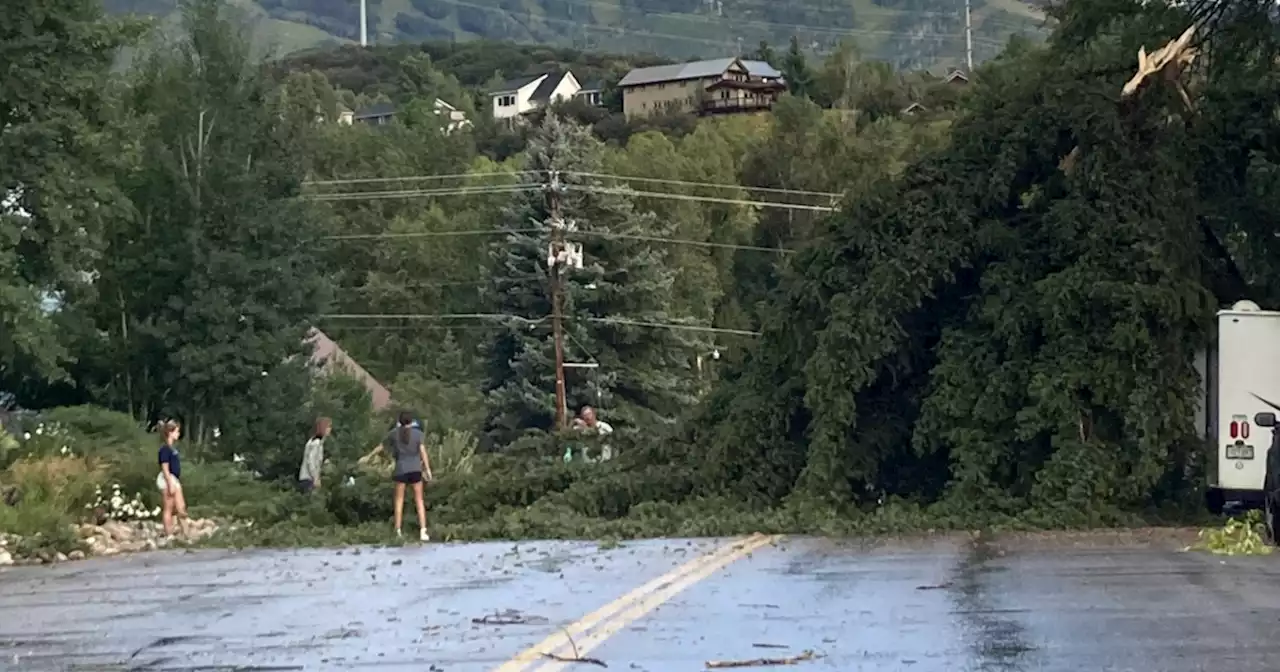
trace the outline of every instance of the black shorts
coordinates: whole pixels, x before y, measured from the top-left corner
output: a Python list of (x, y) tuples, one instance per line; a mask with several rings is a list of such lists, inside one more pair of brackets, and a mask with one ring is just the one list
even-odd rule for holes
[(303, 479), (298, 482), (298, 487), (300, 491), (304, 493), (308, 493), (314, 490), (314, 481), (311, 479)]
[(423, 474), (419, 471), (409, 472), (404, 474), (393, 476), (393, 481), (405, 484), (414, 484), (421, 483)]

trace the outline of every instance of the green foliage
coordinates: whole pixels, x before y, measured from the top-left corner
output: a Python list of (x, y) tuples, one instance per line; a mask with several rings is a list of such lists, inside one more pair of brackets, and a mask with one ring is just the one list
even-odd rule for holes
[(886, 494), (928, 498), (945, 495), (967, 513), (1036, 511), (1029, 519), (1057, 525), (1112, 524), (1122, 511), (1149, 506), (1168, 474), (1186, 470), (1195, 454), (1170, 450), (1191, 438), (1196, 383), (1192, 355), (1205, 344), (1215, 300), (1208, 288), (1196, 176), (1204, 139), (1158, 112), (1168, 99), (1155, 92), (1131, 105), (1116, 106), (1109, 97), (1128, 75), (1131, 47), (1167, 33), (1166, 16), (1155, 11), (1084, 43), (1024, 52), (987, 67), (944, 148), (909, 165), (900, 179), (871, 185), (793, 265), (776, 292), (758, 354), (708, 408), (693, 436), (724, 484), (773, 499), (862, 504)]
[[(358, 462), (388, 428), (362, 381), (314, 368), (302, 339), (316, 326), (343, 345), (341, 364), (388, 384), (395, 402), (423, 419), (438, 479), (427, 487), (432, 525), (443, 538), (721, 534), (760, 530), (841, 534), (918, 529), (1065, 527), (1132, 524), (1141, 511), (1186, 511), (1204, 453), (1191, 422), (1195, 378), (1190, 355), (1207, 343), (1214, 306), (1241, 298), (1280, 304), (1279, 244), (1269, 228), (1280, 174), (1276, 37), (1243, 22), (1229, 32), (1249, 48), (1218, 48), (1193, 86), (1194, 110), (1164, 81), (1116, 103), (1139, 44), (1150, 49), (1186, 27), (1181, 9), (1107, 0), (1076, 0), (1054, 10), (1062, 26), (1045, 48), (1018, 41), (961, 86), (862, 57), (879, 47), (839, 43), (818, 62), (802, 30), (783, 55), (762, 44), (758, 53), (785, 71), (793, 91), (770, 114), (710, 119), (676, 114), (633, 121), (580, 103), (556, 105), (510, 127), (488, 120), (487, 81), (563, 67), (607, 82), (654, 60), (480, 41), (318, 51), (263, 68), (216, 1), (193, 3), (176, 41), (146, 50), (123, 82), (104, 68), (123, 35), (77, 3), (32, 5), (71, 18), (72, 37), (4, 42), (17, 68), (0, 80), (37, 87), (1, 144), (0, 189), (39, 185), (20, 194), (33, 217), (0, 214), (0, 396), (38, 407), (70, 403), (29, 420), (66, 431), (0, 436), (0, 465), (86, 463), (84, 484), (116, 483), (155, 504), (156, 438), (142, 428), (162, 415), (184, 420), (185, 485), (194, 512), (255, 521), (225, 543), (300, 543), (386, 540), (391, 488), (385, 473)], [(576, 458), (603, 439), (551, 431), (554, 391), (546, 265), (549, 214), (539, 182), (559, 170), (569, 240), (584, 243), (586, 268), (569, 272), (565, 319), (567, 359), (600, 362), (599, 370), (570, 369), (569, 406), (600, 405), (616, 459), (602, 464)], [(393, 8), (401, 30), (505, 33), (558, 40), (550, 22), (511, 24), (506, 15), (417, 1)], [(82, 497), (26, 483), (30, 504), (0, 514), (29, 533), (79, 517)], [(320, 414), (334, 418), (321, 490), (305, 495), (292, 487), (311, 424)], [(340, 109), (392, 101), (396, 115), (389, 125), (338, 124)], [(748, 205), (749, 200), (829, 205), (819, 191), (845, 195), (836, 214)], [(434, 106), (437, 97), (471, 113), (472, 127), (452, 130)], [(905, 45), (897, 57), (926, 64), (951, 46)], [(0, 30), (48, 32), (43, 23), (0, 20)], [(807, 14), (800, 6), (769, 9), (773, 21)], [(763, 332), (706, 336), (685, 326)], [(351, 10), (334, 6), (322, 12), (335, 27)], [(886, 1), (890, 13), (924, 6)], [(46, 96), (50, 76), (70, 83)], [(270, 9), (309, 12), (293, 0)]]
[(486, 389), (490, 405), (489, 432), (500, 443), (509, 443), (526, 430), (552, 430), (555, 398), (554, 359), (548, 286), (547, 249), (555, 216), (571, 222), (580, 235), (566, 234), (584, 249), (584, 268), (561, 270), (566, 288), (562, 306), (565, 318), (566, 356), (570, 361), (597, 361), (600, 367), (566, 381), (567, 407), (598, 406), (620, 426), (654, 426), (672, 420), (694, 401), (696, 387), (693, 362), (698, 353), (711, 350), (709, 344), (677, 328), (660, 329), (626, 323), (692, 322), (670, 313), (675, 280), (665, 247), (643, 241), (642, 236), (671, 236), (672, 225), (637, 209), (625, 191), (619, 194), (591, 175), (600, 173), (605, 149), (586, 129), (548, 115), (530, 143), (527, 169), (544, 173), (555, 170), (564, 184), (558, 212), (552, 212), (541, 194), (518, 195), (506, 217), (513, 231), (491, 245), (495, 271), (489, 290), (500, 312), (512, 318), (488, 345), (488, 379)]
[(79, 548), (79, 539), (72, 525), (76, 515), (93, 502), (94, 490), (103, 478), (103, 470), (98, 463), (85, 457), (65, 456), (27, 456), (9, 465), (0, 475), (0, 492), (4, 493), (6, 501), (0, 501), (0, 530), (19, 537), (17, 552), (22, 553), (47, 549), (57, 552), (66, 552)]
[(129, 415), (92, 405), (79, 406), (51, 408), (41, 412), (39, 416), (41, 421), (60, 428), (70, 433), (77, 443), (79, 451), (92, 450), (100, 446), (109, 447), (124, 445), (136, 445), (155, 440), (143, 425)]
[(118, 51), (138, 32), (120, 22), (104, 19), (100, 5), (93, 0), (39, 0), (7, 8), (0, 20), (0, 60), (6, 64), (0, 82), (4, 103), (0, 115), (0, 262), (0, 380), (21, 381), (24, 377), (49, 378), (64, 376), (69, 353), (59, 321), (63, 301), (93, 290), (87, 278), (97, 261), (104, 237), (128, 207), (115, 183), (102, 177), (131, 153), (110, 130), (113, 89), (103, 84), (112, 81), (111, 67)]
[(1272, 553), (1275, 548), (1267, 543), (1265, 526), (1259, 511), (1252, 511), (1243, 516), (1230, 518), (1221, 528), (1200, 530), (1197, 541), (1187, 550), (1201, 550), (1218, 555), (1264, 555)]
[(296, 200), (302, 174), (290, 143), (314, 122), (299, 126), (268, 104), (268, 83), (251, 62), (246, 38), (239, 34), (216, 0), (193, 2), (185, 16), (185, 36), (174, 46), (156, 48), (138, 69), (127, 99), (138, 131), (139, 163), (118, 177), (135, 206), (131, 220), (112, 231), (94, 283), (100, 299), (77, 307), (85, 322), (82, 363), (85, 382), (103, 398), (141, 417), (181, 417), (188, 435), (204, 441), (214, 426), (232, 422), (265, 374), (276, 371), (286, 359), (304, 354), (303, 337), (327, 299), (329, 284), (316, 252), (320, 226), (304, 202)]

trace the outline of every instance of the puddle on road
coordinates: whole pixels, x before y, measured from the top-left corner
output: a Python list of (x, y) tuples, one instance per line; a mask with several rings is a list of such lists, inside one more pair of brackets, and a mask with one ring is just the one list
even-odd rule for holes
[(997, 556), (986, 540), (980, 537), (974, 542), (970, 553), (958, 567), (953, 578), (946, 587), (956, 607), (954, 613), (961, 621), (962, 631), (970, 642), (971, 662), (967, 669), (977, 671), (1021, 672), (1029, 669), (1036, 649), (1025, 640), (1023, 626), (1012, 616), (1025, 610), (997, 608), (985, 579), (990, 573), (1001, 570), (990, 563)]

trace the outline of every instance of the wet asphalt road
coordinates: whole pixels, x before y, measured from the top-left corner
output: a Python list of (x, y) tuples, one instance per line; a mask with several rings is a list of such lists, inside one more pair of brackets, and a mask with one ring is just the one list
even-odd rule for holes
[[(707, 661), (784, 658), (812, 649), (817, 657), (783, 669), (951, 671), (986, 670), (1259, 672), (1280, 669), (1280, 556), (1227, 558), (1180, 552), (1185, 539), (1161, 534), (1137, 540), (1120, 535), (1004, 539), (975, 543), (965, 537), (875, 544), (789, 537), (767, 544), (686, 587), (645, 614), (620, 612), (575, 637), (584, 657), (598, 658), (611, 669), (662, 672), (703, 670)], [(40, 567), (0, 569), (0, 670), (284, 670), (357, 669), (471, 672), (604, 669), (588, 663), (502, 665), (596, 609), (724, 544), (729, 540), (630, 542), (609, 550), (578, 542), (455, 544), (318, 551), (167, 552)], [(669, 580), (658, 588), (678, 590)]]

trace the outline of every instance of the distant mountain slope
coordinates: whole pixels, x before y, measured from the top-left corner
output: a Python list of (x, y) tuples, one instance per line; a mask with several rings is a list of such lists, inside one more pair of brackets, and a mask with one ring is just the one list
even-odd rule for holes
[[(484, 38), (618, 52), (649, 52), (673, 58), (727, 55), (753, 49), (763, 40), (782, 49), (794, 34), (811, 51), (826, 52), (844, 39), (852, 39), (866, 56), (912, 68), (962, 65), (965, 51), (963, 4), (957, 0), (369, 0), (369, 36), (376, 43), (448, 39), (465, 40)], [(359, 39), (359, 0), (238, 0), (258, 17), (264, 40), (285, 51)], [(996, 55), (1011, 34), (1038, 37), (1043, 23), (1042, 11), (1020, 0), (971, 0), (975, 62)], [(172, 13), (176, 0), (103, 0), (109, 12), (131, 12), (163, 16)]]

